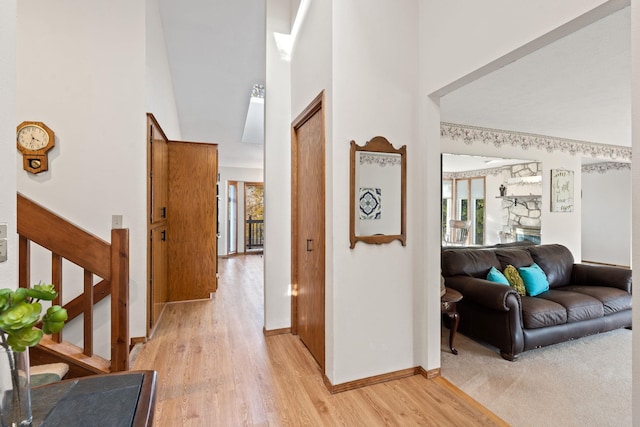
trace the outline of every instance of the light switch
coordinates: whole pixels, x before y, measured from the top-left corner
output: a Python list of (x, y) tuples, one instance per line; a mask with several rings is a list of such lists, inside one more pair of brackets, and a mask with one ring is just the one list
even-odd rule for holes
[(7, 261), (8, 256), (7, 251), (8, 253), (7, 246), (7, 239), (0, 239), (0, 262), (4, 262)]
[(7, 232), (7, 227), (8, 227), (6, 223), (0, 223), (0, 239), (5, 239), (8, 237)]

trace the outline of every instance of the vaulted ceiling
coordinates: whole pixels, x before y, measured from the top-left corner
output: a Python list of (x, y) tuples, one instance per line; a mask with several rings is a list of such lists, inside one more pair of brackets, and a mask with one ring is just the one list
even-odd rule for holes
[[(631, 118), (630, 109), (630, 14), (628, 7), (463, 87), (441, 98), (442, 121), (601, 143), (630, 146)], [(263, 145), (242, 142), (252, 85), (265, 83), (265, 0), (159, 0), (182, 135), (184, 140), (219, 143), (220, 165), (242, 167), (262, 167)]]
[(159, 0), (161, 14), (170, 69), (172, 76), (179, 120), (183, 141), (214, 142), (219, 144), (219, 160), (221, 166), (263, 168), (263, 145), (242, 142), (243, 135), (253, 84), (265, 84), (265, 0)]
[(606, 144), (631, 146), (631, 98), (630, 11), (627, 7), (461, 88), (441, 98), (442, 120), (447, 122), (543, 135)]

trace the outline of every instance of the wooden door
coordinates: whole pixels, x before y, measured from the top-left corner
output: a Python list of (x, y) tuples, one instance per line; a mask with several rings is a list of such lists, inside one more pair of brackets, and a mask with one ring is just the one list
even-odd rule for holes
[(295, 298), (292, 305), (292, 330), (299, 335), (324, 372), (325, 357), (325, 159), (324, 118), (322, 107), (323, 93), (293, 122), (292, 182), (293, 198), (292, 221), (292, 268)]
[(150, 334), (159, 318), (165, 303), (167, 302), (167, 257), (166, 242), (168, 189), (168, 140), (152, 114), (147, 114), (147, 150), (148, 186), (147, 193), (148, 214), (147, 218), (148, 234), (147, 275), (148, 279), (147, 290), (147, 336)]
[(157, 125), (150, 121), (150, 140), (151, 148), (150, 153), (151, 169), (149, 178), (150, 182), (150, 200), (151, 206), (150, 213), (151, 217), (150, 219), (151, 223), (157, 223), (166, 220), (167, 216), (168, 174), (168, 142)]
[(179, 301), (209, 298), (211, 293), (217, 289), (217, 174), (217, 144), (169, 141), (169, 155), (168, 236), (168, 301)]
[(150, 304), (149, 329), (153, 328), (159, 318), (165, 303), (168, 301), (167, 290), (167, 256), (166, 229), (165, 225), (152, 228), (150, 238), (151, 239), (150, 252), (151, 265), (150, 272)]

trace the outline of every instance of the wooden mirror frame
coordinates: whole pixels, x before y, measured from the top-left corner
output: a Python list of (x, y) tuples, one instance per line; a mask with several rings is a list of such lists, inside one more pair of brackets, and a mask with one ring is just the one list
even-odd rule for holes
[[(399, 240), (403, 246), (406, 246), (406, 144), (396, 150), (393, 146), (387, 139), (381, 136), (376, 136), (362, 146), (358, 146), (355, 141), (351, 141), (350, 146), (350, 248), (353, 249), (358, 241), (370, 244), (381, 244)], [(365, 235), (356, 235), (355, 229), (356, 213), (356, 175), (357, 171), (356, 162), (356, 151), (395, 154), (399, 154), (401, 159), (400, 200), (400, 234), (392, 235), (385, 234)]]

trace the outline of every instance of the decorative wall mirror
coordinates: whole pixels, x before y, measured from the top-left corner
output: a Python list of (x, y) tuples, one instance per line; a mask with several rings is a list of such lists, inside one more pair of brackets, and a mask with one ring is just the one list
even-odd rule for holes
[(358, 146), (355, 141), (351, 141), (350, 164), (350, 247), (354, 248), (357, 241), (372, 244), (380, 244), (398, 240), (406, 246), (406, 145), (396, 150), (386, 138), (377, 135), (363, 146)]
[[(442, 153), (442, 242), (444, 246), (490, 245), (525, 240), (540, 244), (542, 219), (542, 163), (536, 160), (532, 160)], [(457, 220), (469, 222), (468, 237), (461, 241), (456, 239), (456, 234), (461, 232), (451, 222)]]

